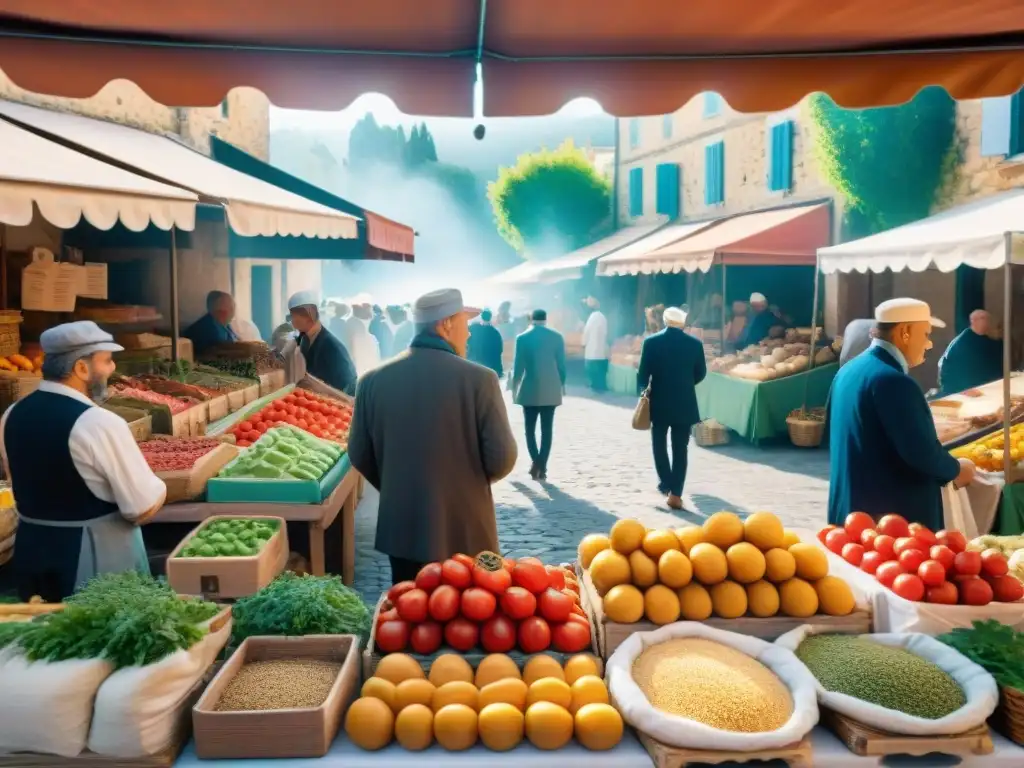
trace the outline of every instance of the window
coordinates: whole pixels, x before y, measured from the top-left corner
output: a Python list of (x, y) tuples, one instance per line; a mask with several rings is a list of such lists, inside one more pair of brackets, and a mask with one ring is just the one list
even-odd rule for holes
[(785, 120), (768, 128), (768, 152), (769, 166), (767, 183), (769, 190), (785, 192), (790, 190), (792, 186), (792, 171), (793, 163), (792, 158), (793, 130), (794, 124), (792, 120)]
[(670, 113), (662, 116), (662, 133), (663, 139), (671, 139), (673, 134), (673, 117)]
[(1024, 153), (1024, 89), (1011, 96), (982, 99), (982, 109), (981, 156), (1012, 156)]
[(719, 141), (705, 146), (705, 203), (710, 206), (724, 203), (724, 141)]
[(703, 117), (708, 118), (718, 116), (722, 113), (723, 105), (723, 99), (719, 94), (712, 92), (705, 92), (703, 95)]
[(632, 150), (640, 146), (640, 123), (638, 118), (632, 118), (629, 122), (629, 145)]
[(671, 219), (677, 219), (680, 214), (680, 165), (675, 163), (663, 163), (656, 166), (656, 213), (667, 216)]
[(639, 167), (630, 169), (629, 174), (629, 213), (630, 217), (641, 217), (643, 214), (643, 169)]
[(221, 117), (225, 119), (229, 118), (229, 106), (228, 99), (226, 98), (221, 101), (220, 107)]

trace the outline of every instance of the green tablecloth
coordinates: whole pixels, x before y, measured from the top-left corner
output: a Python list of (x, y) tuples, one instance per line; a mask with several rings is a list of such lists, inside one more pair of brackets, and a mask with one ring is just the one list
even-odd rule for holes
[(838, 369), (837, 363), (817, 367), (806, 372), (764, 382), (756, 382), (712, 372), (696, 389), (701, 418), (716, 420), (752, 442), (788, 436), (786, 419), (791, 411), (804, 405), (805, 387), (807, 398), (806, 407), (824, 407), (832, 380)]
[(637, 395), (637, 367), (609, 364), (609, 368), (607, 378), (607, 386), (610, 391), (617, 394), (630, 395)]

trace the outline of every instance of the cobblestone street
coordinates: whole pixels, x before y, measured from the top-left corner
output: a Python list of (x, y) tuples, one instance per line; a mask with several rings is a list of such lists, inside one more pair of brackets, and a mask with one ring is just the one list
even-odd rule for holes
[[(635, 517), (652, 527), (677, 527), (685, 521), (699, 523), (708, 515), (725, 508), (743, 514), (764, 509), (778, 514), (788, 526), (818, 527), (824, 522), (827, 492), (828, 456), (825, 450), (807, 450), (784, 446), (758, 448), (737, 442), (715, 449), (700, 449), (691, 442), (685, 495), (686, 511), (671, 511), (657, 489), (648, 433), (631, 430), (630, 421), (635, 399), (610, 395), (598, 398), (584, 391), (571, 389), (564, 405), (556, 411), (554, 442), (547, 483), (541, 484), (529, 478), (529, 460), (524, 441), (522, 411), (507, 399), (512, 425), (519, 441), (519, 459), (512, 475), (494, 486), (500, 539), (505, 553), (511, 557), (535, 555), (550, 563), (573, 559), (578, 541), (588, 532), (607, 531), (618, 517)], [(356, 515), (356, 587), (371, 604), (391, 581), (387, 557), (373, 549), (378, 495), (369, 487)]]

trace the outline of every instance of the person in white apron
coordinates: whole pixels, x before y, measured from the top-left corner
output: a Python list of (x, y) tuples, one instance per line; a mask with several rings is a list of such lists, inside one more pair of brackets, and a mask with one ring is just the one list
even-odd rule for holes
[(105, 396), (107, 382), (115, 368), (112, 353), (123, 349), (93, 322), (83, 321), (60, 325), (43, 333), (40, 340), (44, 352), (43, 379), (37, 391), (11, 406), (0, 421), (0, 453), (10, 477), (20, 518), (12, 564), (21, 600), (37, 594), (48, 602), (61, 602), (91, 578), (102, 573), (135, 570), (149, 574), (148, 561), (139, 526), (153, 517), (166, 500), (166, 485), (151, 471), (123, 418), (93, 403)]

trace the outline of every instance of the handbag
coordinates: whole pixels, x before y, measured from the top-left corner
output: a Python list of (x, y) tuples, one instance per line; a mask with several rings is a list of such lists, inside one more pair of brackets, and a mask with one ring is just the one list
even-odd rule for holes
[(640, 396), (632, 416), (632, 426), (634, 430), (645, 431), (651, 429), (650, 403), (650, 385), (648, 385)]

